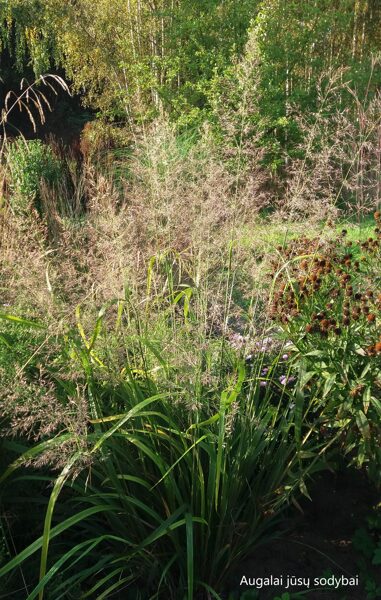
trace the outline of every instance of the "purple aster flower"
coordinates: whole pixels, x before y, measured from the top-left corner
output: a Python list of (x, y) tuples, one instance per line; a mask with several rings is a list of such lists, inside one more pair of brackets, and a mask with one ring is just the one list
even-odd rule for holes
[(279, 377), (279, 381), (281, 384), (282, 385), (286, 385), (295, 381), (296, 378), (292, 376), (288, 377), (284, 375), (283, 375)]
[(266, 381), (260, 381), (259, 384), (260, 387), (266, 387), (268, 384), (268, 382)]
[(273, 338), (269, 337), (266, 337), (261, 340), (256, 342), (256, 347), (259, 352), (268, 352), (272, 347), (274, 343)]
[(229, 340), (232, 347), (237, 350), (241, 349), (245, 344), (247, 341), (247, 337), (245, 337), (238, 333), (232, 333), (230, 336)]

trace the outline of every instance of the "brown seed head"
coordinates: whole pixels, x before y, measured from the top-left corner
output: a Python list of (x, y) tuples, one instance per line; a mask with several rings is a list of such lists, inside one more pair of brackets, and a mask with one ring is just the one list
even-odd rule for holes
[(356, 397), (360, 395), (364, 388), (365, 387), (364, 384), (359, 384), (350, 390), (349, 395), (352, 397)]

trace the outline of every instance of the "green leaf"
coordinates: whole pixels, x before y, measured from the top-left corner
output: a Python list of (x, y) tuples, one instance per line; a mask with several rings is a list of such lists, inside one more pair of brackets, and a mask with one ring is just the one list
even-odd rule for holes
[(298, 379), (299, 379), (299, 383), (300, 389), (303, 389), (307, 384), (316, 374), (314, 371), (310, 371), (306, 372), (302, 372)]
[[(49, 539), (51, 540), (58, 535), (69, 528), (95, 514), (102, 512), (110, 512), (110, 505), (97, 505), (99, 506), (89, 508), (78, 513), (59, 524), (52, 529), (50, 531)], [(14, 569), (18, 567), (28, 558), (42, 547), (44, 540), (43, 536), (40, 537), (0, 569), (0, 578)]]
[(36, 322), (37, 321), (32, 321), (13, 315), (5, 313), (0, 313), (0, 319), (2, 319), (10, 321), (23, 326), (36, 328), (39, 329), (46, 329), (46, 327), (40, 323)]
[(10, 349), (12, 348), (12, 344), (9, 337), (2, 334), (0, 334), (0, 342), (4, 344), (8, 349)]
[(188, 596), (188, 600), (193, 600), (194, 578), (194, 561), (193, 554), (194, 550), (193, 533), (193, 521), (192, 516), (188, 511), (185, 515), (186, 531), (187, 562), (187, 574), (188, 588), (187, 592)]
[(90, 343), (88, 348), (89, 352), (93, 349), (95, 343), (101, 331), (105, 312), (106, 312), (107, 306), (105, 305), (100, 309), (93, 333), (91, 338)]
[(56, 576), (60, 569), (64, 564), (66, 562), (78, 553), (80, 550), (86, 550), (80, 554), (82, 558), (97, 546), (105, 537), (101, 536), (95, 540), (87, 540), (73, 547), (58, 560), (54, 564), (39, 582), (32, 592), (27, 598), (27, 600), (34, 600), (44, 589), (49, 581)]
[(370, 401), (371, 403), (375, 408), (380, 418), (381, 418), (381, 401), (376, 398), (372, 396), (371, 395)]
[(127, 422), (132, 418), (138, 415), (141, 410), (150, 404), (160, 399), (163, 399), (169, 395), (167, 394), (158, 394), (144, 400), (136, 405), (127, 412), (118, 422), (118, 423), (111, 428), (104, 434), (101, 437), (92, 448), (91, 452), (94, 453), (103, 445), (105, 441), (109, 438), (123, 426)]
[[(58, 478), (57, 478), (50, 496), (45, 518), (44, 526), (40, 567), (40, 581), (44, 578), (46, 573), (48, 550), (50, 541), (51, 525), (54, 508), (60, 493), (65, 483), (71, 474), (73, 465), (81, 458), (82, 454), (78, 452), (71, 457), (69, 461), (65, 466)], [(43, 600), (44, 590), (43, 587), (39, 593), (39, 600)]]
[(7, 478), (18, 468), (23, 465), (27, 461), (42, 453), (51, 448), (61, 444), (72, 437), (72, 433), (68, 433), (62, 435), (43, 442), (30, 449), (25, 452), (10, 465), (0, 477), (0, 484)]
[(368, 440), (370, 437), (370, 428), (369, 423), (363, 411), (359, 410), (358, 410), (356, 414), (356, 422), (364, 440)]
[(326, 378), (323, 390), (323, 398), (325, 398), (330, 392), (336, 381), (336, 373), (335, 373), (331, 375), (330, 375)]

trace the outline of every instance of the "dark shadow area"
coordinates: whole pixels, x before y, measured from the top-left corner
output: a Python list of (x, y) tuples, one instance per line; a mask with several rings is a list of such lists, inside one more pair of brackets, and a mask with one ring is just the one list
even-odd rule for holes
[[(30, 101), (28, 105), (35, 123), (34, 127), (31, 118), (26, 109), (21, 109), (17, 104), (10, 113), (6, 125), (6, 136), (15, 137), (21, 133), (26, 139), (47, 139), (52, 136), (60, 140), (66, 145), (70, 145), (72, 141), (78, 138), (83, 128), (84, 124), (95, 117), (94, 112), (83, 107), (80, 94), (69, 95), (58, 83), (49, 78), (49, 82), (54, 88), (54, 92), (49, 86), (39, 83), (34, 87), (37, 93), (42, 93), (46, 98), (51, 108), (50, 111), (45, 101), (40, 102), (44, 109), (44, 123), (42, 123), (38, 110)], [(1, 78), (0, 83), (0, 108), (4, 108), (7, 95), (11, 92), (12, 96), (8, 101), (8, 106), (11, 106), (27, 87), (35, 81), (35, 77), (31, 69), (26, 69), (23, 76), (12, 66), (12, 60), (7, 50), (3, 50), (0, 55)], [(70, 88), (70, 82), (65, 80), (65, 73), (61, 70), (56, 70), (51, 72), (64, 79)]]
[[(313, 502), (305, 498), (300, 505), (303, 513), (295, 510), (285, 523), (288, 531), (283, 537), (259, 548), (256, 556), (244, 562), (239, 572), (231, 580), (231, 587), (241, 594), (246, 590), (252, 590), (253, 594), (247, 597), (263, 600), (273, 600), (274, 596), (289, 592), (291, 598), (304, 597), (291, 594), (307, 590), (303, 585), (287, 588), (287, 575), (310, 579), (311, 585), (305, 597), (314, 600), (366, 600), (377, 596), (368, 596), (371, 587), (381, 585), (381, 568), (371, 564), (371, 557), (368, 561), (362, 551), (361, 538), (368, 544), (366, 536), (380, 539), (380, 531), (372, 533), (368, 531), (368, 520), (373, 508), (380, 500), (380, 495), (370, 483), (364, 473), (357, 470), (348, 468), (336, 473), (325, 472), (319, 476), (309, 490)], [(316, 589), (313, 584), (314, 579), (333, 576), (351, 578), (358, 577), (359, 585), (343, 587), (336, 589)], [(262, 588), (256, 595), (253, 587), (239, 585), (244, 574), (248, 578), (283, 578), (283, 586), (270, 585)]]

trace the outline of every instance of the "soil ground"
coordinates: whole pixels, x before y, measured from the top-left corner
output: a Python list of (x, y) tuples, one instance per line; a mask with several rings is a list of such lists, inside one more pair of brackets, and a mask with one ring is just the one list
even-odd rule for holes
[[(381, 586), (381, 567), (372, 567), (370, 559), (366, 563), (367, 576), (364, 572), (364, 557), (353, 547), (353, 537), (356, 531), (367, 526), (367, 519), (371, 514), (372, 508), (380, 502), (380, 495), (370, 483), (364, 473), (350, 469), (346, 469), (336, 474), (326, 472), (320, 475), (313, 487), (309, 490), (312, 500), (305, 499), (301, 504), (302, 513), (290, 515), (286, 535), (260, 548), (256, 557), (247, 560), (241, 567), (235, 579), (234, 589), (242, 591), (251, 588), (237, 585), (243, 575), (249, 578), (266, 578), (283, 576), (283, 587), (267, 587), (259, 592), (258, 600), (271, 600), (277, 595), (281, 596), (285, 591), (287, 575), (312, 579), (333, 574), (337, 577), (343, 575), (348, 578), (359, 576), (359, 586), (337, 589), (315, 589), (311, 586), (305, 597), (309, 600), (366, 600), (380, 596), (369, 596), (365, 589), (368, 576)], [(287, 589), (288, 592), (307, 590), (302, 586)]]

